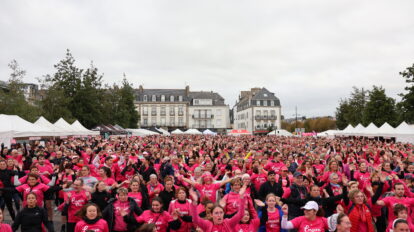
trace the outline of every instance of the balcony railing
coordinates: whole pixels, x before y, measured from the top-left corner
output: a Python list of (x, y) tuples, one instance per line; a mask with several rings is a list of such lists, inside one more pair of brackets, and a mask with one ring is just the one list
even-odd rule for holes
[(166, 116), (166, 112), (160, 112), (161, 117), (162, 116)]
[(174, 111), (170, 111), (170, 116), (174, 116), (175, 114), (175, 112)]
[(213, 119), (214, 117), (214, 115), (201, 115), (193, 114), (192, 117), (194, 119)]
[(157, 112), (153, 112), (155, 111), (151, 112), (152, 117), (153, 116), (156, 116), (157, 114)]
[(183, 116), (184, 114), (184, 112), (180, 111), (182, 112), (178, 112), (179, 117), (180, 116)]
[(270, 115), (269, 118), (269, 120), (276, 120), (277, 119), (276, 115)]

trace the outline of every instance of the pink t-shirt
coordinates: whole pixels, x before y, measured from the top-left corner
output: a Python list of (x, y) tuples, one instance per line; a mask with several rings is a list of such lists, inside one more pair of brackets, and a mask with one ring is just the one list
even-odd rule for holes
[(10, 226), (11, 225), (1, 223), (0, 226), (0, 231), (3, 232), (12, 232), (12, 230)]
[(21, 185), (17, 187), (16, 188), (17, 191), (21, 193), (23, 193), (23, 206), (26, 206), (27, 202), (27, 195), (31, 192), (32, 192), (36, 194), (37, 202), (37, 206), (42, 207), (43, 205), (44, 192), (48, 190), (49, 188), (50, 187), (46, 185), (41, 183), (38, 183), (38, 184), (34, 186), (30, 186), (27, 184)]
[(75, 232), (84, 232), (90, 230), (96, 232), (109, 232), (108, 226), (106, 221), (102, 219), (100, 219), (94, 224), (88, 224), (83, 220), (80, 221), (76, 223), (75, 230)]
[(329, 229), (327, 221), (327, 219), (323, 217), (318, 217), (313, 221), (308, 220), (305, 216), (301, 216), (296, 218), (295, 218), (291, 221), (294, 227), (294, 228), (298, 230), (298, 232), (324, 232), (324, 231)]
[(129, 212), (129, 201), (121, 202), (119, 200), (114, 203), (114, 214), (115, 224), (113, 229), (116, 231), (126, 231), (127, 229), (127, 225), (124, 220), (122, 216), (121, 217), (121, 213), (124, 209), (128, 214)]
[(130, 197), (135, 200), (135, 201), (140, 208), (142, 205), (142, 196), (141, 192), (133, 193), (135, 192), (129, 192), (128, 195), (128, 197)]
[(216, 193), (219, 188), (220, 190), (220, 186), (221, 186), (219, 183), (206, 185), (204, 183), (204, 185), (197, 183), (194, 187), (198, 190), (202, 199), (205, 195), (206, 196), (214, 203), (216, 202)]
[(271, 232), (279, 232), (280, 230), (280, 214), (277, 208), (275, 211), (276, 212), (268, 212), (268, 220), (266, 223), (266, 231)]
[[(412, 198), (402, 197), (404, 198), (399, 199), (393, 196), (389, 196), (382, 199), (382, 201), (386, 204), (384, 205), (388, 208), (388, 212), (393, 212), (393, 208), (395, 204), (402, 204), (407, 207), (409, 211), (407, 215), (411, 215), (411, 207), (414, 206), (414, 199)], [(394, 214), (393, 213), (389, 213), (388, 216), (388, 221), (392, 222), (395, 218)], [(411, 220), (410, 217), (408, 218), (409, 222)]]

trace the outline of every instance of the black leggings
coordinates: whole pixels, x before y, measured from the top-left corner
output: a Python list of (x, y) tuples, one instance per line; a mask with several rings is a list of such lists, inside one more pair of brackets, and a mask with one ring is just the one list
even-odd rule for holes
[(70, 223), (68, 222), (66, 227), (66, 231), (69, 232), (74, 232), (75, 230), (76, 223)]
[(6, 206), (13, 221), (15, 220), (15, 210), (14, 212), (12, 201), (13, 203), (13, 199), (11, 194), (7, 192), (3, 192), (3, 196), (0, 197), (0, 198), (2, 201), (1, 208), (4, 213), (4, 211), (5, 206)]

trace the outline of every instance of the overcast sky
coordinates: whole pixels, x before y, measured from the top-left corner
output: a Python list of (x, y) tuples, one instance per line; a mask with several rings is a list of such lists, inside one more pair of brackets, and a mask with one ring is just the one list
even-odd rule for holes
[(233, 106), (241, 90), (247, 90), (253, 87), (266, 87), (281, 99), (282, 112), (288, 118), (293, 116), (296, 105), (299, 114), (309, 116), (334, 115), (339, 99), (348, 96), (353, 86), (369, 88), (373, 85), (382, 85), (390, 96), (397, 98), (397, 94), (403, 91), (406, 82), (397, 73), (414, 63), (414, 1), (393, 1), (329, 0), (325, 1), (309, 0), (300, 1), (220, 0), (113, 1), (77, 1), (31, 0), (25, 1), (3, 0), (0, 7), (0, 80), (7, 81), (10, 71), (6, 65), (14, 58), (27, 72), (26, 82), (36, 82), (36, 77), (55, 72), (52, 66), (65, 56), (65, 49), (70, 49), (79, 67), (87, 68), (91, 60), (104, 75), (105, 83), (121, 82), (123, 72), (136, 88), (141, 84), (146, 88), (183, 88), (187, 83), (191, 90), (212, 90), (221, 94), (229, 105)]

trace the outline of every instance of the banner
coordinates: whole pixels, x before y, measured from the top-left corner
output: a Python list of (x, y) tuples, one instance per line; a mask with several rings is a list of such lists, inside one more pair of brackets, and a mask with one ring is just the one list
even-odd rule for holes
[(6, 147), (10, 148), (11, 142), (11, 141), (13, 138), (13, 136), (11, 132), (3, 132), (5, 133), (0, 133), (0, 144), (3, 143), (5, 147)]

